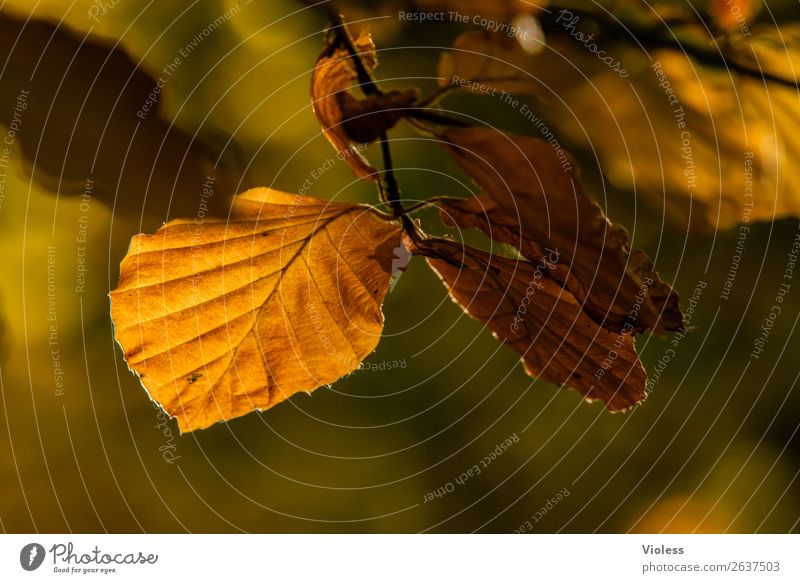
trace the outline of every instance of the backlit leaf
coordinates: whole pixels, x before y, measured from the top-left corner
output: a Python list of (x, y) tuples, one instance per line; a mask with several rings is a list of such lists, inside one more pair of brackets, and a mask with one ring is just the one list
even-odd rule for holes
[(190, 431), (272, 406), (300, 391), (309, 391), (332, 382), (353, 370), (377, 346), (383, 326), (381, 305), (389, 285), (394, 250), (400, 243), (400, 228), (364, 206), (329, 202), (264, 188), (251, 190), (235, 198), (234, 216), (229, 221), (216, 219), (206, 221), (178, 220), (170, 222), (153, 235), (136, 236), (121, 266), (120, 282), (111, 295), (116, 336), (130, 368), (137, 373), (151, 397), (178, 420), (181, 431)]

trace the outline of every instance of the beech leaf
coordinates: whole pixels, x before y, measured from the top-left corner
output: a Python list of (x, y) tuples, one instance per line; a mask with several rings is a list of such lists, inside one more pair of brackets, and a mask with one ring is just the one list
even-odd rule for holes
[(600, 326), (584, 313), (578, 300), (551, 276), (552, 257), (544, 257), (538, 264), (494, 255), (449, 240), (435, 240), (435, 249), (440, 258), (427, 257), (429, 264), (440, 277), (454, 300), (470, 316), (485, 323), (499, 341), (505, 343), (521, 355), (526, 374), (549, 382), (574, 388), (590, 400), (602, 400), (610, 411), (626, 410), (645, 398), (646, 376), (636, 353), (632, 335), (615, 333)]
[(154, 234), (135, 237), (122, 264), (118, 286), (111, 294), (115, 332), (130, 369), (136, 373), (151, 397), (176, 419), (182, 432), (190, 431), (275, 405), (300, 391), (309, 391), (334, 381), (355, 369), (378, 344), (383, 326), (382, 303), (389, 285), (394, 251), (400, 243), (400, 227), (379, 217), (370, 207), (325, 201), (258, 187), (236, 197), (232, 220), (174, 220)]
[[(562, 269), (558, 269), (559, 281), (580, 298), (586, 298), (586, 308), (600, 324), (620, 332), (626, 330), (641, 331), (651, 329), (661, 332), (682, 329), (682, 320), (677, 295), (654, 271), (652, 263), (643, 251), (629, 249), (627, 232), (622, 226), (608, 220), (600, 208), (584, 191), (573, 167), (564, 165), (561, 155), (547, 142), (534, 138), (511, 135), (489, 128), (459, 128), (446, 130), (440, 137), (445, 149), (493, 203), (490, 207), (492, 214), (479, 217), (476, 207), (452, 207), (453, 219), (465, 221), (464, 226), (476, 226), (503, 242), (514, 244), (529, 260), (538, 261), (546, 247), (556, 252), (569, 270), (570, 278)], [(497, 235), (491, 226), (492, 217), (503, 228)], [(474, 215), (467, 220), (464, 212)]]

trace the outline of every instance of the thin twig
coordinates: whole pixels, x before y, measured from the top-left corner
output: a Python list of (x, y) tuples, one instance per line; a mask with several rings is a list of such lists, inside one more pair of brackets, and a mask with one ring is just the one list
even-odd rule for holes
[(391, 151), (387, 134), (384, 132), (380, 137), (380, 143), (384, 164), (384, 168), (387, 192), (387, 200), (396, 216), (403, 216), (406, 212), (400, 201), (400, 195), (399, 186), (394, 171)]
[(331, 4), (327, 4), (326, 8), (332, 23), (332, 30), (341, 44), (348, 52), (355, 66), (358, 79), (361, 89), (365, 95), (371, 95), (375, 96), (383, 94), (373, 76), (367, 69), (364, 64), (346, 25), (343, 17)]
[[(380, 181), (378, 185), (380, 199), (389, 204), (395, 217), (401, 219), (405, 231), (416, 244), (424, 244), (425, 236), (420, 230), (415, 222), (407, 215), (408, 211), (402, 204), (399, 186), (394, 170), (391, 150), (387, 133), (383, 132), (379, 138), (384, 168), (384, 176), (385, 186)], [(371, 72), (366, 68), (347, 27), (343, 16), (329, 3), (326, 8), (332, 23), (331, 29), (339, 45), (345, 47), (354, 64), (358, 80), (363, 93), (368, 96), (378, 96), (383, 94)], [(421, 108), (411, 110), (408, 115), (418, 120), (422, 120), (441, 125), (447, 125), (461, 127), (469, 125), (461, 121), (428, 109)], [(427, 106), (431, 101), (423, 100), (423, 105)], [(444, 94), (445, 90), (434, 94)]]
[(436, 196), (414, 204), (410, 206), (405, 207), (405, 212), (409, 214), (425, 208), (429, 206), (435, 206), (439, 203), (448, 202), (455, 202), (465, 200), (461, 198), (446, 196)]
[[(347, 50), (354, 64), (361, 88), (365, 95), (377, 96), (383, 94), (373, 76), (365, 67), (360, 54), (356, 49), (343, 17), (329, 4), (327, 8), (333, 25), (332, 29), (338, 40)], [(390, 146), (386, 132), (380, 135), (381, 150), (384, 164), (385, 194), (381, 189), (381, 199), (385, 199), (391, 207), (395, 217), (401, 217), (405, 215), (405, 210), (400, 200), (400, 189), (394, 171)], [(416, 227), (411, 220), (410, 224), (413, 230), (408, 235), (416, 234)]]

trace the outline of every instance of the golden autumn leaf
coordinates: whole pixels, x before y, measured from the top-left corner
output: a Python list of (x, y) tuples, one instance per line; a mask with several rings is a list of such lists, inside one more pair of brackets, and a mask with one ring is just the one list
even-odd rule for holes
[(116, 338), (124, 352), (129, 368), (136, 373), (152, 398), (177, 419), (181, 431), (191, 431), (272, 406), (301, 391), (309, 391), (332, 382), (353, 370), (377, 346), (383, 326), (381, 306), (390, 282), (393, 251), (400, 243), (400, 227), (361, 205), (335, 203), (259, 187), (236, 197), (231, 220), (174, 220), (154, 234), (135, 236), (122, 263), (119, 283), (111, 295)]
[(632, 335), (617, 333), (599, 326), (581, 308), (581, 303), (552, 277), (556, 257), (546, 255), (537, 263), (494, 255), (448, 240), (435, 240), (434, 244), (438, 257), (427, 257), (428, 262), (441, 278), (453, 299), (470, 316), (485, 323), (499, 341), (508, 345), (521, 355), (525, 370), (529, 375), (549, 382), (574, 388), (591, 400), (602, 400), (610, 411), (626, 410), (645, 398), (646, 376), (636, 353)]
[[(599, 112), (589, 101), (597, 105), (597, 99), (575, 99), (576, 116), (592, 118), (582, 131), (588, 132), (610, 179), (618, 186), (640, 191), (660, 206), (664, 201), (665, 186), (667, 216), (684, 217), (697, 229), (728, 228), (738, 222), (769, 221), (782, 217), (800, 215), (800, 181), (794, 171), (793, 162), (800, 153), (800, 142), (794, 129), (800, 110), (797, 88), (701, 64), (678, 51), (662, 50), (653, 52), (653, 63), (633, 81), (637, 94), (608, 74), (599, 74), (595, 81), (602, 98), (607, 100), (611, 108)], [(600, 128), (613, 117), (620, 130), (610, 132)], [(575, 138), (580, 131), (574, 126), (565, 126), (565, 131)], [(674, 91), (674, 98), (664, 91), (666, 87)]]
[[(507, 231), (499, 231), (500, 241), (515, 245), (532, 261), (538, 260), (546, 248), (556, 252), (568, 271), (569, 278), (562, 267), (560, 281), (586, 302), (586, 309), (598, 322), (617, 331), (654, 329), (661, 332), (682, 329), (682, 320), (677, 295), (654, 271), (652, 263), (643, 251), (629, 249), (628, 234), (622, 226), (608, 220), (598, 205), (584, 191), (569, 158), (542, 140), (508, 134), (489, 128), (448, 129), (440, 136), (447, 151), (493, 203), (490, 207), (496, 223)], [(475, 226), (496, 237), (491, 224), (492, 218), (475, 207), (462, 207), (453, 207), (455, 222), (468, 220), (463, 226)], [(472, 216), (467, 220), (464, 210)]]
[[(377, 178), (376, 170), (353, 143), (370, 143), (405, 115), (404, 110), (418, 99), (419, 95), (416, 89), (389, 92), (358, 99), (352, 95), (351, 90), (358, 77), (353, 57), (346, 48), (331, 41), (318, 59), (313, 72), (311, 87), (312, 106), (326, 137), (343, 159), (347, 161), (355, 173), (360, 178), (373, 180)], [(377, 65), (377, 57), (375, 45), (369, 33), (362, 33), (354, 42), (354, 48), (366, 71), (371, 73)]]
[(743, 221), (765, 220), (800, 215), (800, 182), (791, 164), (800, 152), (800, 142), (794, 129), (800, 110), (796, 84), (800, 49), (800, 25), (787, 25), (779, 29), (751, 26), (752, 37), (734, 36), (720, 46), (697, 27), (674, 28), (674, 32), (698, 48), (716, 54), (721, 63), (708, 63), (678, 49), (656, 48), (645, 54), (638, 45), (607, 34), (594, 40), (614, 66), (604, 62), (561, 29), (548, 34), (546, 49), (535, 56), (527, 53), (505, 35), (468, 31), (457, 39), (451, 52), (442, 57), (439, 68), (440, 83), (486, 94), (488, 88), (533, 96), (537, 118), (526, 117), (535, 130), (539, 114), (544, 128), (575, 146), (589, 143), (599, 158), (604, 174), (615, 187), (636, 191), (673, 221), (700, 229), (725, 228)]

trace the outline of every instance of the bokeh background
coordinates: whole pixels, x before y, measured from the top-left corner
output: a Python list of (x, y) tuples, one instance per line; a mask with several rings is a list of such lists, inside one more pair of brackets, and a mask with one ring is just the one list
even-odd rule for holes
[[(204, 177), (215, 175), (220, 209), (227, 194), (260, 184), (295, 193), (332, 154), (309, 107), (309, 75), (324, 40), (325, 14), (292, 1), (115, 2), (10, 0), (0, 7), (0, 139), (14, 134), (7, 159), (0, 159), (0, 266), (0, 527), (7, 532), (512, 532), (528, 522), (532, 532), (797, 532), (800, 515), (800, 393), (797, 388), (800, 282), (792, 283), (760, 359), (748, 357), (775, 300), (799, 222), (791, 217), (751, 225), (729, 300), (720, 297), (739, 239), (738, 229), (695, 229), (679, 211), (603, 180), (591, 145), (565, 139), (602, 205), (654, 259), (659, 272), (682, 296), (684, 310), (701, 281), (690, 331), (670, 354), (672, 337), (641, 336), (637, 343), (647, 370), (660, 369), (648, 400), (630, 413), (611, 415), (599, 404), (583, 404), (577, 393), (532, 380), (523, 373), (515, 355), (457, 308), (422, 260), (415, 260), (385, 303), (386, 332), (367, 369), (269, 410), (183, 436), (149, 400), (114, 343), (108, 296), (132, 235), (153, 231), (170, 218), (195, 215)], [(357, 2), (343, 10), (349, 19), (370, 26), (381, 53), (378, 76), (387, 87), (435, 87), (438, 56), (470, 25), (398, 23), (397, 8)], [(402, 126), (392, 132), (394, 156), (405, 197), (471, 194), (470, 184), (438, 148)], [(345, 164), (337, 163), (310, 186), (315, 197), (367, 202), (376, 199), (373, 185), (357, 182)], [(464, 95), (446, 103), (502, 127), (534, 135), (516, 111)], [(800, 14), (797, 1), (772, 1), (763, 21), (790, 25)], [(463, 485), (455, 480), (512, 435), (519, 440)], [(137, 118), (158, 77), (164, 79), (154, 108)], [(444, 487), (449, 492), (426, 503), (426, 495)], [(22, 90), (29, 92), (25, 109), (16, 108)]]

